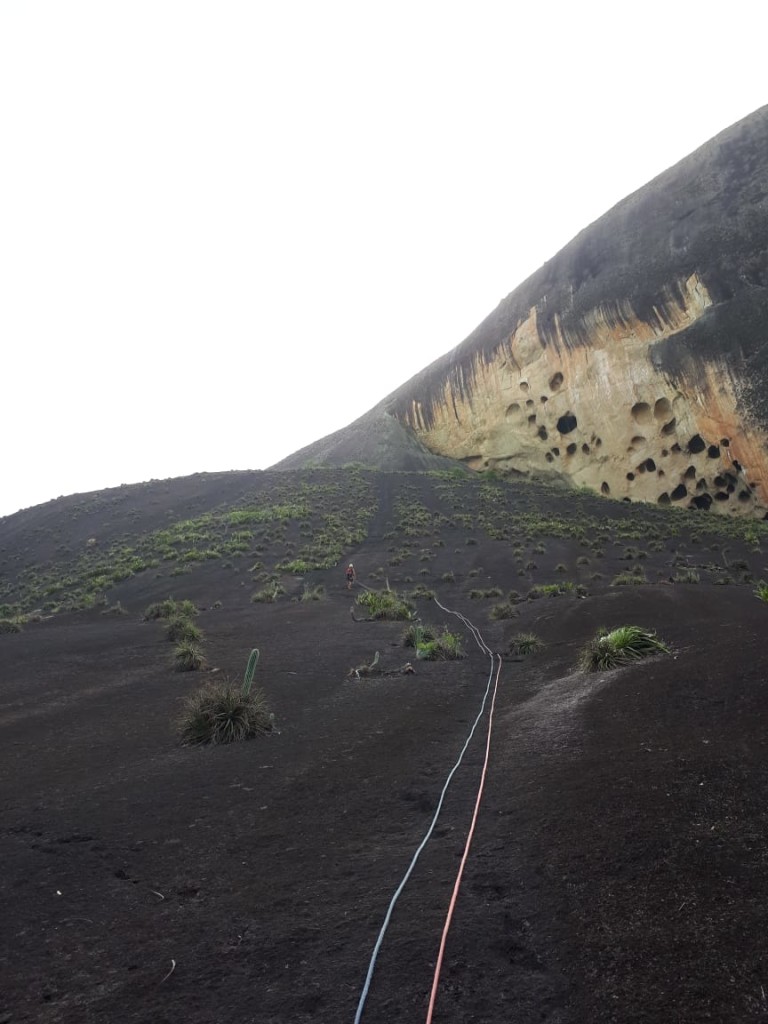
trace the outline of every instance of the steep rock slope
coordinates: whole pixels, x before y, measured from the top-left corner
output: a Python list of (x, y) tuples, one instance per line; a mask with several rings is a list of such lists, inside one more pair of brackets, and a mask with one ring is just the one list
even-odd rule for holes
[(617, 497), (763, 515), (768, 504), (768, 396), (765, 385), (768, 323), (768, 105), (740, 121), (614, 207), (509, 295), (462, 344), (409, 381), (358, 421), (279, 464), (286, 468), (314, 459), (337, 462), (353, 457), (392, 467), (423, 459), (425, 450), (466, 463), (470, 468), (555, 477)]

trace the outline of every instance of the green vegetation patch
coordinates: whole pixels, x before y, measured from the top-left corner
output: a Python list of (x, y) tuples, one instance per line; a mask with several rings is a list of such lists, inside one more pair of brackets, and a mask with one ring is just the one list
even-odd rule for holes
[(662, 653), (669, 653), (669, 648), (652, 632), (637, 626), (621, 626), (611, 630), (601, 629), (581, 652), (580, 663), (581, 668), (587, 671), (601, 671), (624, 665), (649, 656)]
[(414, 606), (410, 601), (397, 595), (394, 591), (388, 589), (380, 591), (368, 590), (357, 596), (356, 603), (365, 608), (373, 619), (380, 620), (407, 620), (412, 618), (414, 611)]

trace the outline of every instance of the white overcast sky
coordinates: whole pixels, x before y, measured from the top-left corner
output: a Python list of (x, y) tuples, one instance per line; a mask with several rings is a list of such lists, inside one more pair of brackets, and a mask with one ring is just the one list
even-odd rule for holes
[(506, 2), (287, 0), (96, 0), (4, 0), (0, 4), (0, 380), (3, 441), (0, 463), (0, 516), (63, 494), (201, 471), (262, 468), (349, 422), (466, 336), (509, 292), (605, 210), (721, 130), (766, 102), (765, 39), (753, 2)]

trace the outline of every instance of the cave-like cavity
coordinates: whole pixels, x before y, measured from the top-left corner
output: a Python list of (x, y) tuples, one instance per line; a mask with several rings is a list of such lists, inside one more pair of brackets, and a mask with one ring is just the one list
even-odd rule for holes
[(684, 479), (688, 480), (692, 480), (696, 478), (696, 471), (695, 467), (691, 465), (686, 470), (684, 474)]
[(711, 507), (713, 500), (709, 493), (702, 493), (693, 498), (690, 503), (690, 507), (701, 509), (707, 511)]
[(560, 449), (557, 447), (553, 447), (551, 450), (553, 455), (556, 457), (560, 457)]
[(661, 505), (669, 505), (671, 500), (669, 495), (667, 492), (663, 492), (663, 493), (659, 495), (657, 499), (657, 503)]
[(544, 395), (540, 395), (540, 401), (543, 405), (544, 404), (548, 402), (548, 396)]
[(554, 459), (554, 457), (551, 452), (546, 452), (545, 454), (545, 458), (547, 462), (552, 463)]
[(546, 429), (543, 425), (538, 428), (537, 435), (541, 440), (546, 441), (548, 438), (548, 434)]
[(550, 380), (549, 385), (551, 390), (555, 391), (559, 390), (565, 380), (562, 373), (558, 371), (554, 374)]
[(721, 438), (720, 441), (720, 445), (725, 448), (729, 448), (730, 444), (730, 440), (727, 438)]
[(673, 418), (662, 426), (661, 431), (662, 436), (668, 436), (674, 433), (676, 429), (676, 420), (677, 419)]
[(652, 415), (650, 407), (646, 402), (638, 402), (631, 408), (631, 415), (635, 422), (642, 424), (647, 424), (652, 422)]
[(576, 443), (571, 443), (567, 446), (566, 451), (567, 455), (572, 455), (576, 453), (578, 447)]
[(652, 472), (656, 470), (656, 465), (652, 457), (645, 460), (644, 466), (647, 471)]
[(655, 402), (653, 414), (655, 419), (658, 421), (667, 420), (672, 412), (672, 406), (670, 402), (667, 398), (660, 398)]
[(527, 392), (529, 391), (530, 387), (529, 383), (526, 381), (521, 381), (519, 386), (522, 391)]
[(715, 445), (710, 445), (707, 451), (708, 458), (716, 459), (720, 457), (720, 450), (719, 446)]
[(681, 500), (687, 496), (688, 492), (685, 484), (681, 483), (672, 491), (670, 498), (674, 501), (678, 501)]
[(582, 452), (585, 454), (590, 454), (591, 449), (590, 448), (589, 444), (583, 442), (582, 447)]
[(722, 491), (718, 491), (715, 495), (715, 500), (721, 502), (728, 501), (730, 496), (727, 492)]
[(741, 490), (738, 494), (738, 500), (742, 502), (750, 501), (751, 497), (751, 493), (747, 490)]
[(529, 414), (527, 421), (530, 426), (535, 426), (537, 421), (537, 417), (535, 413), (530, 415)]
[(569, 411), (559, 417), (556, 425), (559, 432), (563, 435), (567, 434), (573, 431), (578, 425), (576, 416)]
[(521, 423), (524, 417), (524, 413), (520, 404), (515, 402), (509, 405), (506, 411), (505, 416), (506, 420), (513, 424), (517, 424)]
[(632, 472), (628, 472), (626, 475), (626, 479), (629, 481), (634, 481), (636, 475)]
[(609, 484), (604, 480), (601, 485), (601, 490), (602, 494), (606, 495), (610, 495), (610, 488)]
[(697, 434), (690, 438), (687, 447), (688, 451), (692, 454), (697, 454), (703, 451), (707, 447), (706, 443), (699, 434)]

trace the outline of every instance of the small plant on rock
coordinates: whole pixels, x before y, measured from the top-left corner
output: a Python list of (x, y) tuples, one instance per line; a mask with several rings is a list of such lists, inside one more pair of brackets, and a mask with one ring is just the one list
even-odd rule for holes
[(545, 645), (543, 641), (535, 634), (531, 633), (519, 633), (512, 637), (510, 641), (509, 649), (511, 653), (521, 655), (527, 655), (541, 650)]
[(669, 649), (654, 633), (637, 626), (620, 626), (610, 631), (601, 629), (582, 651), (580, 661), (581, 668), (587, 671), (602, 671), (626, 664), (659, 653), (669, 653)]
[(494, 620), (503, 620), (510, 619), (519, 615), (519, 612), (514, 603), (510, 601), (506, 601), (493, 605), (490, 611), (490, 618)]
[(190, 644), (196, 644), (202, 641), (204, 635), (197, 625), (188, 618), (181, 616), (176, 616), (170, 619), (166, 628), (166, 635), (169, 640), (173, 642), (182, 642)]
[(357, 604), (362, 606), (368, 610), (372, 618), (378, 620), (407, 620), (413, 617), (414, 608), (409, 602), (400, 597), (393, 591), (388, 589), (381, 591), (366, 591), (357, 596)]
[(692, 569), (678, 571), (673, 577), (673, 582), (687, 584), (698, 584), (700, 581), (699, 573)]
[(203, 667), (205, 661), (200, 648), (193, 642), (184, 641), (178, 644), (174, 651), (174, 660), (176, 671), (196, 671)]
[(638, 585), (646, 583), (647, 581), (644, 575), (640, 575), (633, 573), (625, 572), (616, 575), (613, 580), (611, 585), (615, 586), (630, 585)]
[(416, 648), (419, 643), (428, 642), (434, 640), (437, 635), (436, 629), (432, 626), (419, 623), (413, 623), (407, 627), (403, 634), (402, 639), (403, 646)]
[(417, 657), (421, 660), (457, 660), (464, 657), (464, 652), (461, 643), (461, 637), (444, 629), (442, 633), (433, 640), (420, 642), (416, 646)]

